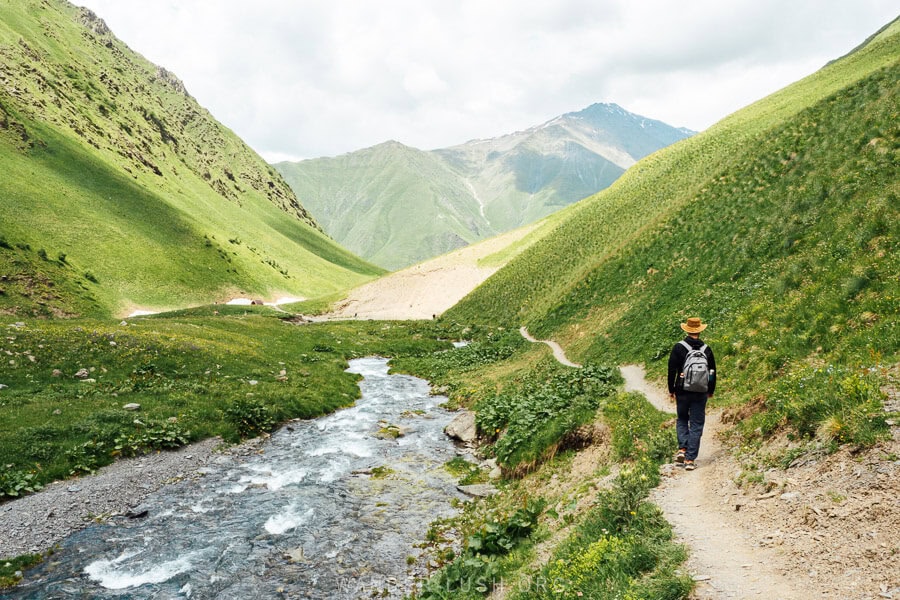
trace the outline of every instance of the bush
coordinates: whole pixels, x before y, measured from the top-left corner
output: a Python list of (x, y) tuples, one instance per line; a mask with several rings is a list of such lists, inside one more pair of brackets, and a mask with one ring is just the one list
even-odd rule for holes
[(43, 486), (38, 482), (36, 473), (14, 469), (12, 465), (6, 465), (0, 468), (0, 499), (14, 498), (40, 490)]
[(190, 431), (186, 431), (176, 422), (163, 421), (165, 422), (152, 422), (146, 425), (136, 422), (137, 429), (135, 432), (120, 436), (116, 438), (114, 452), (126, 456), (134, 456), (157, 450), (176, 449), (188, 444), (190, 440)]
[(271, 430), (276, 425), (276, 419), (262, 402), (253, 398), (242, 398), (233, 402), (224, 410), (226, 418), (237, 430), (241, 438), (253, 437)]
[(498, 558), (507, 555), (520, 543), (529, 537), (537, 525), (540, 516), (546, 507), (546, 502), (542, 499), (527, 501), (525, 506), (506, 517), (495, 515), (491, 518), (487, 518), (479, 530), (468, 537), (463, 553), (424, 584), (419, 594), (415, 597), (424, 600), (434, 600), (450, 598), (480, 598), (492, 591), (500, 575)]
[(538, 375), (526, 379), (511, 392), (505, 392), (479, 401), (475, 407), (477, 414), (476, 423), (480, 431), (490, 437), (500, 437), (492, 448), (500, 463), (511, 468), (523, 463), (537, 463), (569, 433), (578, 427), (592, 420), (602, 401), (613, 393), (620, 377), (617, 370), (606, 366), (589, 365), (577, 370), (569, 369), (559, 371), (548, 377)]
[(104, 442), (100, 441), (91, 440), (66, 452), (66, 456), (71, 468), (70, 474), (75, 475), (86, 473), (94, 473), (98, 468), (107, 464), (111, 461), (111, 453), (110, 449)]

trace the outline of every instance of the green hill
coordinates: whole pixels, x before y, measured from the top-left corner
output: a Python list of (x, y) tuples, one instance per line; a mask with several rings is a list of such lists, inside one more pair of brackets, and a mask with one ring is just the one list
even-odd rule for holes
[(407, 266), (489, 237), (531, 223), (612, 184), (635, 161), (692, 133), (631, 113), (614, 104), (596, 104), (581, 111), (566, 114), (529, 129), (491, 139), (473, 140), (453, 147), (425, 152), (393, 141), (333, 158), (322, 158), (275, 165), (326, 231), (348, 249), (390, 270)]
[(316, 296), (352, 287), (382, 271), (352, 255), (324, 235), (277, 172), (194, 101), (178, 78), (131, 51), (91, 12), (60, 0), (46, 2), (0, 0), (0, 179), (0, 312), (18, 315), (118, 314), (136, 308), (166, 308), (226, 299), (241, 294), (272, 298), (276, 296)]
[(726, 357), (723, 372), (735, 379), (746, 379), (740, 371), (751, 367), (754, 380), (778, 373), (790, 361), (817, 358), (895, 361), (900, 342), (897, 324), (898, 270), (898, 100), (900, 24), (895, 22), (857, 51), (799, 82), (731, 116), (705, 132), (655, 154), (634, 166), (612, 187), (568, 209), (556, 231), (522, 254), (445, 315), (458, 321), (527, 325), (536, 335), (566, 340), (577, 358), (644, 361), (660, 366), (684, 316), (699, 314), (711, 323), (712, 340)]
[[(852, 476), (854, 483), (831, 500), (862, 502), (877, 488), (893, 498), (889, 475), (896, 461), (897, 383), (900, 379), (900, 252), (900, 19), (852, 53), (807, 78), (727, 118), (709, 130), (640, 161), (608, 189), (555, 215), (556, 226), (523, 251), (442, 317), (440, 325), (457, 328), (473, 343), (454, 351), (399, 361), (397, 367), (429, 378), (457, 404), (473, 408), (483, 454), (493, 455), (509, 480), (488, 509), (454, 520), (445, 531), (468, 530), (467, 547), (425, 584), (420, 598), (468, 598), (471, 587), (491, 591), (501, 581), (507, 597), (521, 599), (572, 597), (688, 598), (697, 580), (660, 509), (646, 498), (671, 463), (676, 443), (670, 415), (654, 408), (641, 393), (615, 392), (617, 365), (643, 363), (653, 378), (664, 379), (671, 345), (684, 335), (677, 324), (697, 314), (710, 324), (702, 338), (716, 350), (718, 385), (712, 403), (725, 451), (703, 456), (701, 467), (712, 466), (701, 485), (721, 491), (737, 483), (743, 498), (776, 498), (785, 488), (819, 498)], [(828, 527), (802, 516), (813, 503), (781, 504), (772, 501), (743, 524), (780, 523), (781, 514), (791, 514), (796, 527), (786, 538)], [(863, 524), (841, 533), (847, 544), (846, 564), (865, 565), (875, 574), (891, 570), (894, 554), (863, 554)], [(525, 324), (536, 338), (558, 340), (581, 369), (560, 367), (544, 346), (524, 343), (517, 326)], [(524, 519), (534, 497), (552, 507), (547, 515)], [(723, 509), (702, 508), (710, 522), (731, 518), (731, 501)], [(879, 508), (854, 523), (892, 522)], [(793, 563), (787, 575), (805, 578), (811, 562)], [(829, 586), (828, 576), (809, 573), (809, 586)], [(538, 532), (511, 533), (524, 521)], [(868, 471), (880, 474), (877, 482), (856, 479)], [(498, 537), (506, 542), (500, 550), (484, 551)], [(784, 542), (792, 554), (804, 543)]]

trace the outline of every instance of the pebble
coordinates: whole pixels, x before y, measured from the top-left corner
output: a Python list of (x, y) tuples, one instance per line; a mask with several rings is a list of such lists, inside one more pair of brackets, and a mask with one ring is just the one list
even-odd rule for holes
[[(177, 475), (194, 472), (208, 462), (221, 456), (213, 451), (221, 445), (221, 439), (210, 439), (179, 451), (159, 453), (151, 458), (124, 459), (99, 470), (97, 474), (79, 478), (77, 484), (71, 481), (48, 484), (42, 491), (3, 504), (0, 508), (0, 559), (7, 559), (27, 553), (36, 553), (48, 550), (68, 536), (82, 529), (91, 522), (91, 516), (99, 514), (122, 514), (143, 502), (149, 494), (160, 488)], [(40, 526), (30, 527), (31, 515), (42, 515)]]

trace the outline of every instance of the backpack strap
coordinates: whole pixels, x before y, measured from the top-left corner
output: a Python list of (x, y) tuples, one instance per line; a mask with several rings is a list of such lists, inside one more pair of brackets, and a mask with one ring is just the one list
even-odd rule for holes
[[(684, 346), (687, 350), (689, 352), (691, 352), (695, 350), (692, 346), (685, 341), (684, 340), (680, 340), (680, 344)], [(707, 350), (707, 345), (703, 344), (698, 350), (701, 352), (705, 353), (706, 348)]]

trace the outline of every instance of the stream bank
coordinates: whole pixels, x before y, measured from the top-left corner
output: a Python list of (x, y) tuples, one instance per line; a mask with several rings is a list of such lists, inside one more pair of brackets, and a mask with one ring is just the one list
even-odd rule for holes
[[(461, 499), (454, 478), (442, 467), (457, 451), (442, 431), (453, 416), (438, 405), (446, 399), (431, 395), (427, 381), (388, 373), (387, 359), (373, 358), (352, 361), (350, 371), (362, 375), (362, 397), (355, 406), (312, 421), (295, 422), (283, 427), (252, 452), (237, 455), (217, 454), (194, 474), (147, 497), (131, 519), (121, 516), (91, 525), (61, 542), (60, 549), (16, 588), (7, 591), (8, 598), (270, 598), (289, 597), (347, 599), (375, 593), (402, 596), (411, 586), (415, 574), (407, 572), (408, 558), (417, 556), (416, 543), (423, 539), (430, 521), (455, 514), (452, 499)], [(398, 437), (383, 434), (395, 428), (403, 433)]]

